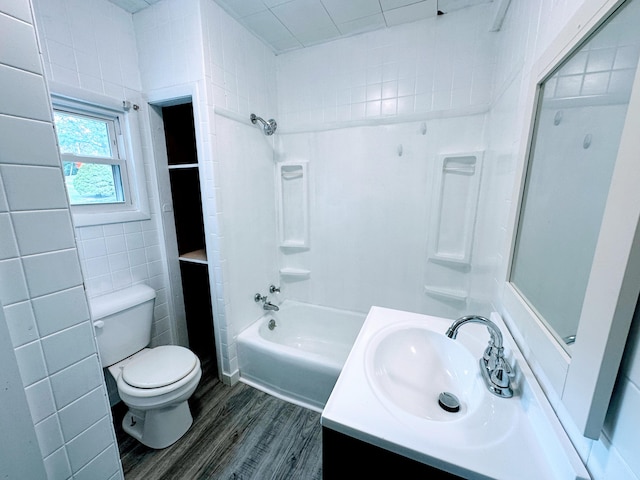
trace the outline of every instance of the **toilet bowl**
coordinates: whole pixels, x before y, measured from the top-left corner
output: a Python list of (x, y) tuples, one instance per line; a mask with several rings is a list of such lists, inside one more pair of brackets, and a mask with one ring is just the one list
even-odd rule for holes
[(181, 438), (194, 422), (187, 403), (201, 379), (202, 371), (198, 357), (188, 349), (180, 346), (170, 345), (149, 348), (155, 291), (143, 284), (125, 290), (94, 298), (89, 301), (102, 363), (116, 382), (119, 396), (129, 409), (122, 422), (124, 431), (145, 445), (155, 449), (166, 448)]

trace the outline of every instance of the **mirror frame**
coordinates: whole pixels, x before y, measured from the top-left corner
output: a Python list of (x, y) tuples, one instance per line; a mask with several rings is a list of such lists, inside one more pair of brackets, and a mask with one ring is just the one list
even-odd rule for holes
[(562, 62), (572, 53), (626, 1), (622, 0), (586, 0), (534, 66), (530, 73), (525, 128), (517, 165), (514, 197), (509, 218), (505, 257), (508, 261), (500, 298), (500, 312), (550, 401), (557, 412), (567, 414), (583, 436), (598, 440), (602, 429), (640, 290), (640, 189), (636, 188), (640, 180), (640, 169), (636, 166), (640, 148), (640, 65), (636, 73), (605, 210), (587, 287), (575, 343), (569, 356), (509, 281), (530, 152), (535, 138), (535, 117), (540, 104), (540, 87)]

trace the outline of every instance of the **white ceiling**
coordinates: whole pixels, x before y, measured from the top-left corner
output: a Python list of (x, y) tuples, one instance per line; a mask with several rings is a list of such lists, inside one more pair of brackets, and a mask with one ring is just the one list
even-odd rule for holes
[[(228, 13), (271, 48), (276, 54), (325, 42), (342, 37), (410, 22), (436, 16), (439, 11), (445, 14), (465, 7), (490, 2), (494, 0), (214, 0)], [(160, 0), (109, 0), (132, 14)]]

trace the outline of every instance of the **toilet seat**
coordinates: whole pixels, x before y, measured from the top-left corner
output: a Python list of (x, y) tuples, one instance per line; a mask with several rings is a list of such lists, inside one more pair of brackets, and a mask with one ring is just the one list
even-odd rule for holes
[[(149, 349), (145, 349), (131, 357), (110, 367), (109, 370), (116, 380), (118, 391), (123, 400), (127, 397), (143, 399), (142, 398), (152, 399), (150, 398), (155, 397), (178, 394), (180, 389), (189, 389), (192, 383), (198, 383), (201, 375), (201, 365), (198, 357), (189, 350), (185, 349), (194, 359), (194, 367), (181, 378), (170, 384), (155, 388), (142, 388), (131, 385), (124, 380), (123, 375), (123, 371), (127, 368), (129, 364), (141, 358), (145, 357), (161, 346)], [(182, 347), (173, 346), (177, 348), (184, 348)]]
[(122, 379), (129, 385), (136, 388), (151, 389), (163, 387), (177, 382), (187, 376), (196, 367), (196, 357), (190, 350), (179, 346), (171, 345), (169, 346), (160, 346), (149, 350), (144, 354), (129, 362), (122, 370)]

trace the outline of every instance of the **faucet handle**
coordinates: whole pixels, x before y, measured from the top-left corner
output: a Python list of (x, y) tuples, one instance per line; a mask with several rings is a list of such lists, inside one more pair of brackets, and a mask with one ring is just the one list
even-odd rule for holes
[(269, 288), (269, 292), (273, 294), (274, 293), (280, 293), (280, 287), (276, 287), (276, 286), (272, 284)]
[(513, 371), (508, 363), (504, 358), (505, 357), (500, 356), (497, 360), (496, 366), (491, 373), (491, 382), (498, 387), (505, 389), (510, 388), (510, 380), (514, 375)]
[(265, 294), (264, 296), (259, 293), (256, 293), (254, 296), (254, 300), (256, 303), (261, 301), (266, 303), (267, 297)]

